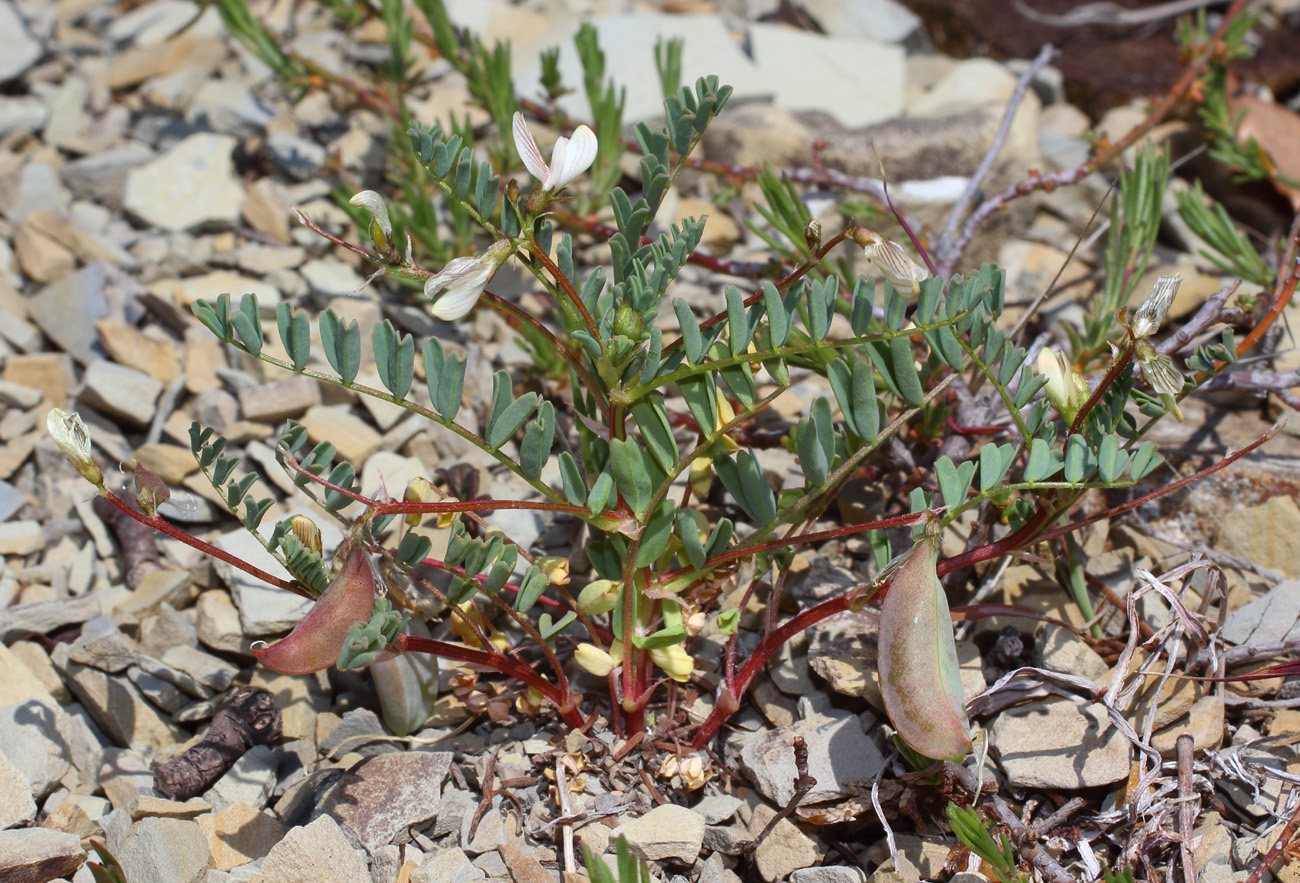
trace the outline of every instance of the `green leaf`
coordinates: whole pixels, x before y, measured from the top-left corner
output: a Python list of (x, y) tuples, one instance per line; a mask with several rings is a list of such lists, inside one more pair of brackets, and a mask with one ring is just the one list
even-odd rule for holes
[(1128, 453), (1120, 449), (1120, 439), (1114, 435), (1107, 435), (1102, 440), (1098, 454), (1098, 468), (1099, 474), (1103, 481), (1109, 483), (1117, 481), (1121, 478), (1129, 464), (1130, 458)]
[(559, 458), (559, 464), (565, 497), (571, 505), (579, 506), (584, 505), (587, 499), (587, 489), (580, 469), (571, 453), (567, 451), (562, 451)]
[(768, 318), (771, 347), (783, 347), (788, 340), (791, 328), (790, 319), (778, 291), (770, 281), (764, 281), (761, 288), (763, 298), (764, 310)]
[(514, 607), (516, 611), (524, 613), (531, 609), (537, 602), (548, 585), (546, 577), (540, 569), (534, 566), (530, 566), (522, 579), (519, 590), (516, 596)]
[(972, 461), (963, 462), (960, 466), (956, 466), (950, 458), (943, 456), (935, 463), (935, 471), (943, 501), (950, 509), (954, 509), (965, 503), (976, 471), (976, 464)]
[(707, 559), (704, 545), (699, 536), (699, 524), (693, 511), (686, 509), (676, 511), (676, 531), (682, 546), (686, 558), (692, 566), (698, 568), (702, 567)]
[(654, 482), (647, 467), (645, 457), (640, 446), (634, 443), (613, 438), (609, 444), (609, 469), (620, 492), (639, 518), (644, 517), (652, 495)]
[(1142, 443), (1132, 457), (1130, 468), (1130, 473), (1133, 479), (1138, 480), (1149, 474), (1163, 462), (1157, 454), (1155, 446), (1152, 442), (1148, 441)]
[(295, 311), (286, 303), (277, 304), (277, 326), (282, 344), (289, 357), (295, 371), (302, 371), (308, 362), (310, 351), (310, 335), (309, 322), (306, 314), (300, 311)]
[(682, 341), (685, 349), (687, 361), (693, 365), (699, 364), (705, 350), (703, 338), (698, 323), (686, 302), (681, 299), (675, 299), (672, 304), (677, 317)]
[(576, 620), (577, 616), (576, 612), (570, 611), (559, 620), (553, 623), (551, 616), (547, 613), (540, 614), (538, 624), (538, 630), (544, 641), (548, 642), (563, 632), (571, 624)]
[(606, 511), (613, 500), (615, 489), (615, 482), (610, 472), (601, 472), (593, 483), (591, 490), (587, 498), (586, 504), (592, 513), (597, 514)]
[(412, 533), (408, 533), (402, 538), (395, 556), (396, 560), (409, 566), (413, 567), (420, 563), (428, 554), (432, 546), (431, 538), (423, 535)]
[(725, 293), (730, 341), (731, 356), (738, 356), (743, 355), (752, 341), (752, 333), (749, 325), (743, 295), (733, 286), (729, 286)]
[(251, 354), (255, 356), (260, 354), (263, 346), (263, 331), (260, 320), (257, 301), (253, 294), (244, 294), (241, 299), (239, 310), (231, 316), (231, 323), (236, 333), (243, 344), (243, 348)]
[(705, 374), (679, 379), (678, 384), (679, 390), (700, 430), (707, 434), (712, 434), (719, 428), (718, 417), (717, 389), (711, 376)]
[(767, 525), (776, 519), (776, 499), (771, 487), (762, 473), (758, 460), (749, 451), (739, 451), (734, 460), (722, 453), (714, 457), (715, 470), (726, 489), (751, 519), (757, 524)]
[(497, 450), (512, 437), (537, 408), (539, 397), (535, 392), (529, 392), (514, 401), (510, 400), (512, 395), (511, 382), (508, 372), (501, 370), (494, 377), (492, 403), (486, 423), (486, 441), (492, 449)]
[(1064, 474), (1065, 480), (1071, 482), (1082, 482), (1087, 474), (1087, 463), (1089, 447), (1082, 435), (1073, 435), (1068, 438), (1066, 444)]
[(328, 361), (345, 384), (352, 384), (359, 370), (360, 364), (360, 332), (358, 320), (354, 320), (350, 323), (345, 323), (334, 311), (327, 311), (320, 316), (319, 325), (323, 346)]
[(656, 391), (630, 405), (629, 409), (641, 430), (641, 437), (649, 453), (666, 473), (671, 473), (675, 470), (680, 455), (664, 405), (664, 396)]
[(914, 360), (910, 343), (906, 337), (896, 337), (889, 340), (890, 367), (901, 398), (909, 405), (918, 406), (924, 401), (924, 392)]
[(399, 337), (398, 333), (390, 320), (386, 319), (376, 326), (373, 335), (374, 352), (377, 372), (383, 385), (398, 399), (403, 399), (409, 390), (413, 379), (414, 355), (414, 342), (410, 334), (404, 334)]
[(1044, 481), (1048, 479), (1063, 467), (1063, 458), (1060, 452), (1042, 438), (1033, 438), (1030, 443), (1028, 456), (1024, 474), (1025, 481), (1030, 482)]
[(649, 520), (641, 535), (641, 541), (634, 564), (638, 567), (649, 567), (663, 554), (671, 538), (676, 512), (675, 502), (666, 498)]
[(1016, 447), (1008, 443), (1003, 445), (987, 444), (980, 449), (980, 463), (979, 468), (981, 493), (986, 493), (994, 489), (1001, 481), (1014, 461), (1016, 454)]

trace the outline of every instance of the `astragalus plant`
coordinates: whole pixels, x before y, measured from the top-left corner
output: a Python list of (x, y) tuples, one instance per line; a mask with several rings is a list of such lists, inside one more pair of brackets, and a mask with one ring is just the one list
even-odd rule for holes
[[(281, 587), (317, 600), (290, 636), (257, 652), (262, 663), (283, 672), (388, 665), (379, 681), (398, 730), (418, 728), (429, 697), (430, 668), (394, 663), (432, 653), (517, 679), (515, 708), (558, 715), (571, 728), (605, 715), (619, 734), (634, 735), (687, 684), (711, 702), (690, 726), (690, 744), (706, 746), (783, 643), (829, 616), (881, 600), (882, 684), (886, 708), (899, 735), (921, 756), (958, 759), (971, 747), (942, 575), (1026, 550), (1141, 502), (1132, 499), (1086, 520), (1070, 521), (1084, 492), (1130, 487), (1160, 465), (1147, 429), (1236, 356), (1231, 335), (1179, 365), (1153, 347), (1178, 279), (1164, 277), (1135, 317), (1107, 315), (1097, 320), (1114, 352), (1104, 372), (1059, 352), (1030, 355), (1015, 335), (1000, 329), (1005, 277), (996, 266), (940, 277), (915, 241), (901, 244), (856, 223), (826, 233), (804, 217), (791, 184), (768, 177), (770, 234), (797, 261), (745, 287), (719, 282), (710, 313), (698, 316), (673, 290), (679, 272), (696, 257), (705, 219), (689, 218), (648, 236), (666, 194), (731, 91), (710, 76), (667, 97), (662, 128), (635, 127), (635, 143), (618, 144), (617, 101), (595, 76), (595, 127), (564, 125), (548, 160), (534, 141), (532, 116), (503, 106), (490, 51), (438, 28), (441, 47), (472, 73), (497, 125), (477, 146), (440, 126), (409, 122), (410, 164), (425, 180), (403, 183), (401, 193), (437, 192), (440, 214), (472, 224), (468, 252), (426, 267), (416, 221), (396, 230), (392, 220), (428, 214), (367, 189), (350, 197), (371, 246), (363, 248), (302, 222), (371, 261), (383, 275), (421, 287), (428, 311), (449, 323), (468, 323), (477, 310), (496, 310), (551, 371), (549, 383), (519, 395), (509, 371), (497, 371), (481, 414), (466, 413), (464, 350), (436, 337), (417, 341), (386, 320), (364, 341), (357, 322), (279, 305), (270, 329), (252, 295), (195, 304), (196, 317), (219, 339), (268, 364), (398, 406), (478, 448), (528, 486), (528, 499), (460, 499), (420, 478), (394, 496), (361, 493), (358, 463), (339, 462), (334, 446), (291, 423), (279, 439), (280, 457), (296, 483), (346, 526), (342, 547), (323, 550), (317, 526), (302, 517), (263, 524), (271, 498), (258, 496), (217, 434), (195, 425), (190, 440), (199, 465), (249, 531), (285, 566), (291, 580), (267, 575), (184, 533), (157, 515), (158, 491), (138, 493), (134, 504), (106, 490), (76, 416), (54, 414), (50, 426), (80, 471), (119, 509)], [(796, 550), (864, 533), (877, 551), (877, 578), (785, 616), (778, 603)], [(783, 485), (767, 473), (768, 449), (754, 443), (753, 420), (810, 372), (826, 379), (825, 387), (779, 441), (797, 457), (800, 479)], [(541, 558), (497, 529), (482, 531), (484, 514), (513, 507), (581, 521), (585, 537), (564, 560)], [(905, 474), (911, 501), (890, 518), (830, 527), (819, 521), (851, 480)], [(554, 309), (539, 316), (491, 290), (495, 273), (512, 261), (531, 275)], [(953, 424), (958, 391), (989, 395), (998, 412), (977, 432)], [(941, 558), (940, 538), (949, 524), (972, 517), (987, 528), (961, 553)], [(878, 276), (845, 278), (831, 262), (851, 248), (862, 249)], [(618, 186), (617, 155), (627, 148), (641, 155), (635, 191)], [(435, 601), (443, 622), (425, 622), (398, 582)], [(450, 530), (445, 555), (432, 559), (423, 520)], [(611, 227), (577, 221), (567, 205), (608, 208)], [(369, 347), (380, 387), (357, 382)], [(603, 693), (574, 686), (580, 669), (604, 680)], [(953, 433), (984, 441), (941, 454)], [(701, 637), (725, 649), (721, 658), (700, 658)], [(157, 484), (137, 470), (139, 489)]]

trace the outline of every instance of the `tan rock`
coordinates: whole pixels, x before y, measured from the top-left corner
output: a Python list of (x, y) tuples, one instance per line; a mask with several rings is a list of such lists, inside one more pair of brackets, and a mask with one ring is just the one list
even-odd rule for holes
[(262, 386), (241, 390), (238, 396), (242, 413), (247, 420), (265, 423), (279, 423), (287, 419), (297, 417), (312, 407), (321, 404), (321, 386), (316, 380), (302, 376), (291, 376)]
[(151, 817), (194, 819), (213, 810), (211, 804), (197, 797), (186, 801), (179, 801), (147, 795), (140, 795), (131, 799), (126, 806), (126, 810), (133, 820), (137, 821), (143, 818)]
[(217, 38), (185, 35), (160, 47), (143, 47), (130, 49), (112, 56), (108, 73), (108, 87), (115, 91), (137, 85), (148, 79), (188, 66), (198, 67), (211, 72), (226, 56), (227, 50), (224, 41)]
[(98, 320), (95, 324), (101, 344), (115, 362), (144, 372), (167, 386), (180, 375), (180, 365), (175, 345), (170, 341), (149, 336), (136, 326), (118, 319), (107, 318)]
[(41, 283), (52, 283), (76, 269), (76, 258), (73, 253), (55, 240), (38, 231), (25, 222), (20, 224), (13, 237), (14, 252), (21, 270), (29, 278)]
[(718, 253), (724, 252), (741, 239), (741, 232), (735, 221), (721, 208), (706, 200), (691, 198), (684, 198), (679, 201), (677, 216), (678, 222), (688, 218), (708, 216), (701, 239), (701, 245), (706, 246)]
[(198, 470), (198, 465), (189, 449), (181, 446), (161, 443), (150, 443), (142, 445), (135, 450), (135, 457), (146, 469), (155, 474), (167, 484), (178, 484)]
[(1186, 714), (1164, 729), (1153, 733), (1151, 745), (1167, 759), (1176, 757), (1176, 742), (1181, 735), (1186, 734), (1193, 736), (1193, 748), (1196, 753), (1218, 750), (1224, 735), (1224, 719), (1225, 707), (1222, 699), (1212, 694), (1198, 698)]
[(329, 440), (338, 451), (340, 461), (350, 462), (358, 471), (369, 456), (378, 450), (382, 440), (380, 434), (366, 422), (352, 413), (348, 407), (319, 405), (309, 409), (302, 417), (300, 421), (307, 431), (309, 439), (312, 443)]
[(291, 201), (281, 185), (269, 178), (263, 178), (249, 187), (241, 207), (241, 214), (250, 227), (286, 245), (292, 245), (290, 220), (293, 216)]
[(4, 444), (0, 449), (0, 479), (9, 479), (32, 453), (39, 439), (47, 435), (43, 427)]
[(216, 369), (225, 365), (225, 346), (205, 328), (195, 326), (187, 330), (182, 348), (183, 367), (186, 378), (186, 390), (195, 396), (208, 390), (221, 387), (221, 382), (216, 373)]
[(65, 353), (35, 353), (12, 355), (4, 359), (3, 380), (42, 390), (49, 404), (59, 407), (66, 407), (70, 390), (75, 382), (72, 357)]
[(242, 803), (236, 803), (220, 813), (201, 817), (198, 822), (207, 840), (211, 862), (211, 867), (219, 871), (225, 871), (264, 857), (283, 835), (284, 827), (276, 818)]
[(1300, 508), (1290, 496), (1280, 494), (1272, 497), (1261, 505), (1235, 509), (1223, 514), (1221, 532), (1213, 545), (1216, 549), (1251, 561), (1258, 565), (1278, 571), (1288, 578), (1300, 578), (1300, 544), (1295, 543), (1295, 537), (1300, 534)]
[(132, 262), (130, 254), (124, 250), (79, 227), (71, 217), (64, 213), (51, 210), (36, 210), (24, 217), (22, 225), (53, 240), (72, 253), (83, 265), (103, 260), (117, 265), (126, 265)]
[(28, 680), (20, 686), (19, 692), (30, 694), (25, 696), (9, 699), (3, 697), (10, 694), (0, 694), (0, 706), (29, 698), (43, 699), (46, 694), (52, 697), (51, 701), (63, 705), (72, 701), (72, 696), (51, 662), (48, 654), (43, 647), (36, 643), (28, 641), (16, 641), (9, 649), (9, 653), (26, 667)]

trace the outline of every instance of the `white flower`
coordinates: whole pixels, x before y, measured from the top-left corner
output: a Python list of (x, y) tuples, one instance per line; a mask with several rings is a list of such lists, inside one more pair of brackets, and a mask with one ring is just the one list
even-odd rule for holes
[(886, 238), (878, 236), (864, 228), (859, 228), (860, 235), (854, 238), (863, 247), (865, 256), (875, 265), (899, 293), (910, 299), (918, 296), (921, 282), (929, 278), (929, 271), (911, 259), (898, 244)]
[(498, 240), (481, 256), (455, 258), (448, 262), (441, 271), (427, 279), (424, 288), (425, 297), (431, 301), (441, 292), (446, 291), (429, 307), (432, 315), (445, 321), (455, 321), (468, 315), (499, 268), (508, 258), (513, 250), (513, 244), (506, 240)]
[(1039, 353), (1037, 360), (1037, 372), (1048, 379), (1044, 388), (1045, 396), (1068, 423), (1072, 423), (1080, 410), (1090, 398), (1091, 392), (1086, 381), (1073, 370), (1069, 362), (1062, 353), (1044, 347)]
[(1134, 354), (1144, 379), (1178, 421), (1182, 422), (1183, 416), (1176, 397), (1181, 394), (1185, 383), (1185, 378), (1175, 367), (1170, 355), (1158, 352), (1145, 338), (1139, 337), (1134, 343)]
[(1164, 320), (1181, 282), (1181, 277), (1176, 274), (1158, 277), (1152, 292), (1136, 312), (1131, 329), (1134, 337), (1140, 339), (1149, 337), (1157, 331)]
[(543, 160), (541, 153), (522, 113), (516, 112), (513, 118), (513, 135), (516, 148), (529, 172), (541, 182), (543, 191), (558, 192), (589, 168), (596, 157), (598, 145), (595, 133), (587, 125), (581, 125), (576, 128), (571, 138), (559, 137), (554, 145), (550, 166)]
[(577, 646), (574, 657), (577, 664), (590, 673), (600, 677), (608, 675), (615, 667), (616, 663), (610, 654), (589, 643), (582, 643)]
[(103, 473), (92, 455), (91, 440), (86, 427), (77, 413), (69, 413), (57, 408), (52, 408), (47, 416), (47, 429), (59, 447), (82, 477), (98, 487), (103, 488)]
[(350, 204), (368, 211), (373, 216), (369, 231), (372, 240), (381, 251), (388, 251), (392, 246), (392, 228), (386, 204), (382, 197), (375, 190), (364, 190), (357, 193), (349, 200)]

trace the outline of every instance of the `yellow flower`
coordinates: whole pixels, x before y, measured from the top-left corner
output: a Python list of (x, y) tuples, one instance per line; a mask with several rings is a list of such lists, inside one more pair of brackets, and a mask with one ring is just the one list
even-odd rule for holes
[(652, 648), (648, 651), (652, 662), (665, 672), (672, 679), (680, 683), (688, 682), (694, 669), (694, 661), (681, 644), (674, 644), (667, 647)]
[(610, 654), (589, 643), (580, 643), (575, 650), (575, 660), (583, 669), (596, 676), (603, 677), (609, 674), (615, 668), (616, 663)]
[(618, 593), (612, 580), (595, 580), (587, 585), (580, 593), (577, 599), (578, 611), (586, 615), (596, 615), (609, 612), (618, 605)]
[(1091, 392), (1085, 379), (1074, 372), (1067, 358), (1061, 352), (1045, 348), (1039, 352), (1037, 360), (1037, 372), (1048, 379), (1044, 390), (1046, 397), (1061, 415), (1066, 422), (1072, 424), (1081, 408), (1085, 405), (1090, 397)]

